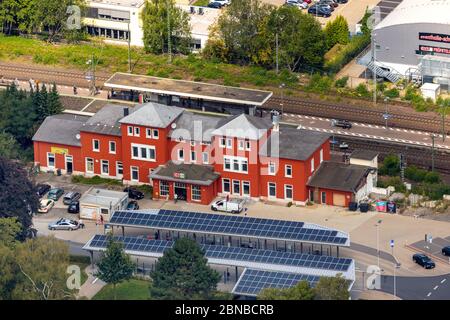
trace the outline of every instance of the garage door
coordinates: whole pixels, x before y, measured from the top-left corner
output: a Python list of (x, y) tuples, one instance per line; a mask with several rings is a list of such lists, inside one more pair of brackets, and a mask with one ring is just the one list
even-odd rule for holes
[(345, 195), (336, 193), (333, 193), (333, 205), (338, 206), (345, 206)]

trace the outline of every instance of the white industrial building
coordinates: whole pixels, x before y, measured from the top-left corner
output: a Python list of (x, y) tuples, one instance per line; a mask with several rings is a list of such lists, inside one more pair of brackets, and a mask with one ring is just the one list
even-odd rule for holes
[(128, 193), (124, 192), (115, 191), (95, 188), (90, 188), (80, 199), (80, 218), (84, 219), (93, 220), (99, 220), (101, 216), (105, 222), (109, 220), (112, 213), (118, 210), (126, 209), (129, 200)]
[(377, 67), (378, 76), (386, 78), (394, 82), (402, 78), (413, 79), (419, 79), (423, 82), (432, 82), (447, 86), (450, 82), (450, 0), (404, 0), (373, 28), (372, 36), (375, 44), (372, 48), (371, 58), (368, 64), (369, 69), (373, 70), (373, 61)]
[[(87, 11), (86, 16), (82, 19), (87, 31), (90, 35), (104, 38), (106, 42), (117, 44), (123, 44), (127, 45), (129, 40), (131, 46), (143, 47), (143, 24), (141, 16), (145, 6), (145, 0), (89, 0), (87, 3)], [(192, 45), (193, 51), (198, 51), (205, 47), (209, 33), (209, 28), (217, 19), (220, 14), (221, 10), (212, 8), (192, 6), (181, 4), (177, 4), (180, 8), (189, 13), (191, 29)]]

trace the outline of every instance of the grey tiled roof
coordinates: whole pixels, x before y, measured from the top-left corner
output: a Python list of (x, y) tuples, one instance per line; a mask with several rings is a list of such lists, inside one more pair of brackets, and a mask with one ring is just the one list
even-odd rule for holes
[(90, 118), (90, 117), (70, 114), (60, 114), (58, 115), (50, 116), (45, 119), (33, 137), (32, 141), (36, 141), (75, 146), (81, 146), (80, 140), (77, 137), (83, 124)]
[(375, 169), (365, 166), (335, 162), (323, 161), (319, 168), (310, 179), (307, 184), (308, 186), (350, 192), (356, 193), (364, 184), (365, 178), (370, 171)]
[(233, 116), (223, 120), (219, 123), (219, 127), (211, 133), (212, 134), (239, 138), (260, 139), (267, 130), (272, 127), (271, 121), (265, 118), (256, 117), (245, 114), (240, 114), (242, 115)]
[(325, 142), (330, 138), (329, 134), (283, 126), (280, 126), (280, 132), (273, 131), (266, 143), (261, 147), (260, 154), (262, 156), (277, 157), (286, 159), (301, 160), (306, 160)]
[[(166, 181), (173, 181), (178, 182), (195, 184), (202, 185), (209, 185), (219, 178), (220, 174), (215, 173), (212, 166), (192, 164), (185, 164), (183, 163), (177, 164), (169, 160), (165, 165), (160, 166), (154, 171), (150, 174), (150, 178), (155, 179), (160, 179)], [(175, 178), (173, 173), (184, 173), (185, 177), (183, 178)]]
[(134, 111), (130, 113), (127, 117), (122, 118), (119, 123), (139, 125), (158, 128), (165, 128), (176, 119), (183, 113), (184, 109), (177, 107), (165, 105), (153, 102), (151, 102), (135, 107)]
[(352, 152), (350, 157), (352, 158), (364, 160), (373, 160), (379, 153), (375, 151), (369, 150), (364, 150), (358, 149), (360, 150), (355, 150)]
[(169, 134), (169, 137), (175, 140), (181, 139), (186, 141), (192, 140), (200, 142), (210, 142), (212, 139), (212, 131), (217, 128), (219, 123), (223, 121), (224, 117), (207, 115), (203, 115), (187, 111), (185, 111), (176, 121), (176, 128), (171, 130)]
[(124, 109), (128, 108), (131, 113), (132, 108), (125, 106), (120, 106), (111, 104), (107, 104), (101, 109), (84, 124), (83, 123), (82, 131), (91, 132), (102, 134), (109, 135), (121, 136), (121, 132), (119, 120), (124, 117)]

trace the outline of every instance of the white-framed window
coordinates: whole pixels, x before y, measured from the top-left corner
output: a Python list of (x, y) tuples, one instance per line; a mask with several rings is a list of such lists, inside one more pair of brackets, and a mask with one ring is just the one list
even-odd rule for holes
[(222, 137), (220, 139), (220, 147), (223, 148), (226, 146), (226, 139)]
[(123, 166), (122, 162), (118, 161), (116, 163), (116, 175), (118, 176), (123, 175)]
[(324, 162), (323, 161), (323, 149), (321, 149), (320, 152), (320, 163)]
[(190, 154), (190, 160), (191, 162), (195, 162), (196, 160), (196, 153), (195, 151), (191, 151)]
[(241, 173), (248, 173), (248, 162), (247, 158), (240, 157), (226, 156), (224, 158), (224, 171), (238, 172)]
[(52, 168), (56, 167), (55, 166), (55, 154), (53, 153), (48, 152), (47, 155), (47, 167)]
[(230, 183), (230, 179), (222, 179), (222, 189), (224, 193), (230, 193), (231, 189)]
[(251, 151), (251, 145), (250, 140), (246, 139), (245, 142), (245, 147), (246, 151)]
[(178, 160), (180, 161), (184, 161), (184, 149), (178, 149)]
[(243, 140), (238, 140), (238, 149), (240, 150), (244, 150), (245, 148), (245, 141)]
[(169, 195), (169, 183), (166, 181), (160, 181), (160, 185), (159, 187), (160, 191), (160, 195), (163, 196), (165, 196)]
[(314, 168), (315, 170), (314, 165), (314, 158), (312, 158), (310, 162), (311, 169), (311, 173), (314, 172)]
[(276, 171), (276, 167), (274, 162), (269, 162), (268, 167), (268, 174), (271, 175), (275, 175)]
[(245, 196), (250, 196), (250, 182), (248, 181), (242, 181), (242, 194)]
[(326, 204), (326, 192), (323, 192), (322, 190), (321, 195), (321, 202), (322, 204)]
[(276, 198), (276, 183), (270, 182), (268, 184), (268, 197), (271, 198)]
[(135, 166), (131, 166), (130, 170), (131, 174), (131, 180), (134, 181), (139, 181), (139, 168)]
[(116, 142), (112, 141), (109, 141), (109, 153), (112, 154), (116, 154)]
[(293, 186), (291, 185), (284, 185), (284, 196), (286, 200), (292, 200), (293, 198)]
[(109, 161), (107, 160), (101, 160), (101, 174), (105, 175), (109, 175)]
[(226, 141), (226, 148), (228, 149), (232, 149), (233, 145), (233, 139), (231, 138), (227, 138)]
[(160, 195), (163, 196), (165, 196), (169, 195), (169, 183), (166, 181), (160, 181), (160, 185), (159, 187), (160, 191)]
[(234, 180), (232, 181), (233, 183), (233, 194), (238, 195), (240, 195), (240, 181), (238, 180)]
[(191, 192), (191, 199), (194, 201), (201, 201), (201, 187), (197, 185), (192, 185)]
[(133, 127), (132, 126), (128, 126), (127, 128), (128, 136), (133, 136)]
[(285, 177), (292, 177), (292, 165), (285, 165)]
[(153, 139), (159, 139), (159, 130), (157, 129), (153, 129), (152, 133), (153, 135)]
[(99, 152), (100, 150), (100, 144), (99, 140), (95, 139), (93, 139), (92, 142), (92, 150), (96, 152)]
[(140, 128), (138, 127), (134, 127), (134, 135), (138, 137), (140, 136)]
[(209, 162), (209, 156), (207, 152), (203, 152), (202, 155), (202, 160), (203, 164), (208, 164)]
[(86, 158), (85, 161), (86, 167), (85, 171), (88, 173), (94, 173), (94, 160), (91, 158)]
[(146, 138), (152, 138), (152, 130), (150, 128), (146, 128)]
[(145, 145), (137, 144), (132, 144), (131, 147), (131, 157), (132, 159), (148, 161), (152, 161), (152, 162), (156, 161), (156, 151), (154, 146)]

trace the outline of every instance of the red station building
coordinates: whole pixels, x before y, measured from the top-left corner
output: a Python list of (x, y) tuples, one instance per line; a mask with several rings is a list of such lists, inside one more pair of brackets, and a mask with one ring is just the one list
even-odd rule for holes
[[(329, 134), (281, 126), (267, 119), (243, 114), (235, 116), (216, 116), (193, 112), (177, 107), (151, 102), (133, 108), (108, 104), (91, 117), (68, 114), (47, 117), (33, 138), (35, 163), (40, 166), (41, 171), (53, 171), (60, 170), (62, 174), (78, 174), (124, 180), (123, 184), (152, 184), (154, 198), (173, 199), (176, 193), (178, 199), (205, 204), (211, 203), (215, 197), (225, 195), (304, 205), (310, 200), (326, 204), (346, 205), (367, 188), (366, 181), (371, 172), (368, 167), (350, 164), (333, 164), (330, 160)], [(324, 177), (346, 171), (345, 180), (331, 185)]]

